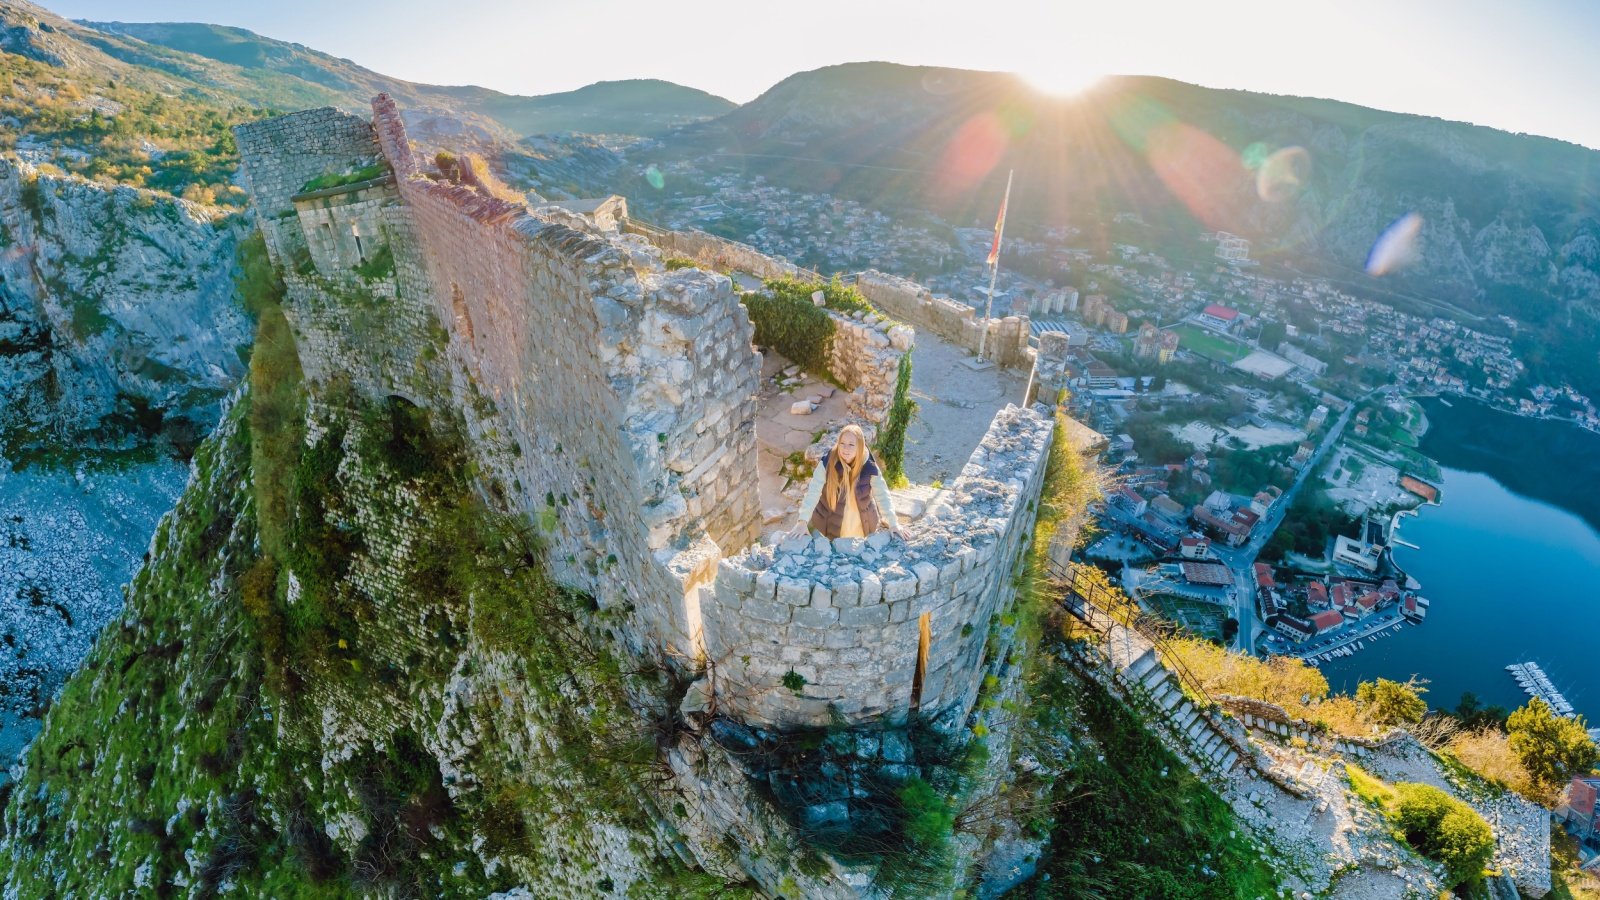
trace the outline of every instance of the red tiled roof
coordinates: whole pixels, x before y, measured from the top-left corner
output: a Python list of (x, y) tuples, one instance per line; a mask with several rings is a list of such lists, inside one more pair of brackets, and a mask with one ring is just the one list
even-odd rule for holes
[(1596, 810), (1597, 796), (1600, 792), (1600, 779), (1582, 776), (1574, 776), (1569, 788), (1569, 805), (1574, 811), (1586, 816), (1592, 816)]
[(1258, 562), (1253, 566), (1258, 587), (1263, 588), (1271, 588), (1276, 586), (1270, 565)]
[(1338, 611), (1328, 610), (1316, 614), (1312, 617), (1312, 621), (1319, 631), (1324, 631), (1338, 626), (1343, 623), (1343, 617)]
[(1235, 310), (1219, 304), (1210, 304), (1204, 310), (1204, 314), (1225, 320), (1230, 321), (1238, 317), (1239, 313)]

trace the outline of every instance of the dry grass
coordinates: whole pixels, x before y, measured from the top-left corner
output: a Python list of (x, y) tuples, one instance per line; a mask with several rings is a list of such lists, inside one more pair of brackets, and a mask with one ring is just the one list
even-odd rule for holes
[(1448, 746), (1448, 752), (1464, 765), (1492, 782), (1515, 791), (1537, 802), (1553, 807), (1557, 801), (1556, 795), (1548, 789), (1540, 787), (1510, 748), (1508, 734), (1493, 726), (1484, 726), (1476, 730), (1461, 732)]
[(1344, 695), (1329, 695), (1329, 683), (1319, 670), (1298, 659), (1287, 657), (1256, 658), (1230, 652), (1206, 641), (1186, 638), (1170, 642), (1171, 651), (1194, 674), (1209, 695), (1227, 694), (1263, 700), (1281, 706), (1290, 716), (1312, 723), (1322, 723), (1331, 733), (1369, 739), (1374, 733), (1373, 722), (1354, 698)]

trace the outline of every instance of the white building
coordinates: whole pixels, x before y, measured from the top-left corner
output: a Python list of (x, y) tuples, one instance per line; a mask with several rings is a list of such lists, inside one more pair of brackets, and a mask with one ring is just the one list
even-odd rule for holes
[(1220, 259), (1232, 263), (1245, 262), (1248, 258), (1250, 241), (1241, 237), (1225, 232), (1218, 232), (1215, 255)]
[(1376, 572), (1381, 558), (1382, 547), (1340, 535), (1336, 540), (1334, 555), (1334, 561), (1354, 566), (1368, 572)]

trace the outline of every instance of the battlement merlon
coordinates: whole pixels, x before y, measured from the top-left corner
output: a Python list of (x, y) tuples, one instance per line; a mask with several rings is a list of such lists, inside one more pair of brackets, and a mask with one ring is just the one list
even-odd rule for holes
[(717, 708), (738, 718), (782, 726), (815, 726), (837, 721), (903, 720), (914, 710), (930, 716), (969, 712), (977, 696), (991, 616), (1008, 610), (1015, 596), (1015, 579), (1030, 544), (1055, 422), (1043, 409), (1012, 406), (1001, 410), (948, 493), (914, 526), (908, 542), (891, 541), (885, 532), (868, 539), (797, 538), (774, 547), (757, 546), (719, 563), (713, 598), (703, 608), (708, 655), (717, 666)]

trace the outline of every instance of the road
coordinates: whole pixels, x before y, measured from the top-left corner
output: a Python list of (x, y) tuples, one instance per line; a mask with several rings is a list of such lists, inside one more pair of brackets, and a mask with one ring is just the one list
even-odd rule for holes
[(1337, 441), (1359, 405), (1379, 389), (1374, 389), (1351, 402), (1328, 429), (1315, 451), (1290, 486), (1273, 506), (1267, 517), (1253, 530), (1253, 538), (1236, 549), (1213, 544), (1212, 553), (1231, 570), (1235, 583), (1235, 617), (1239, 622), (1239, 649), (1254, 655), (1257, 637), (1266, 626), (1257, 618), (1256, 585), (1253, 566), (1260, 551), (1278, 528), (1300, 489), (1320, 467), (1327, 453)]

